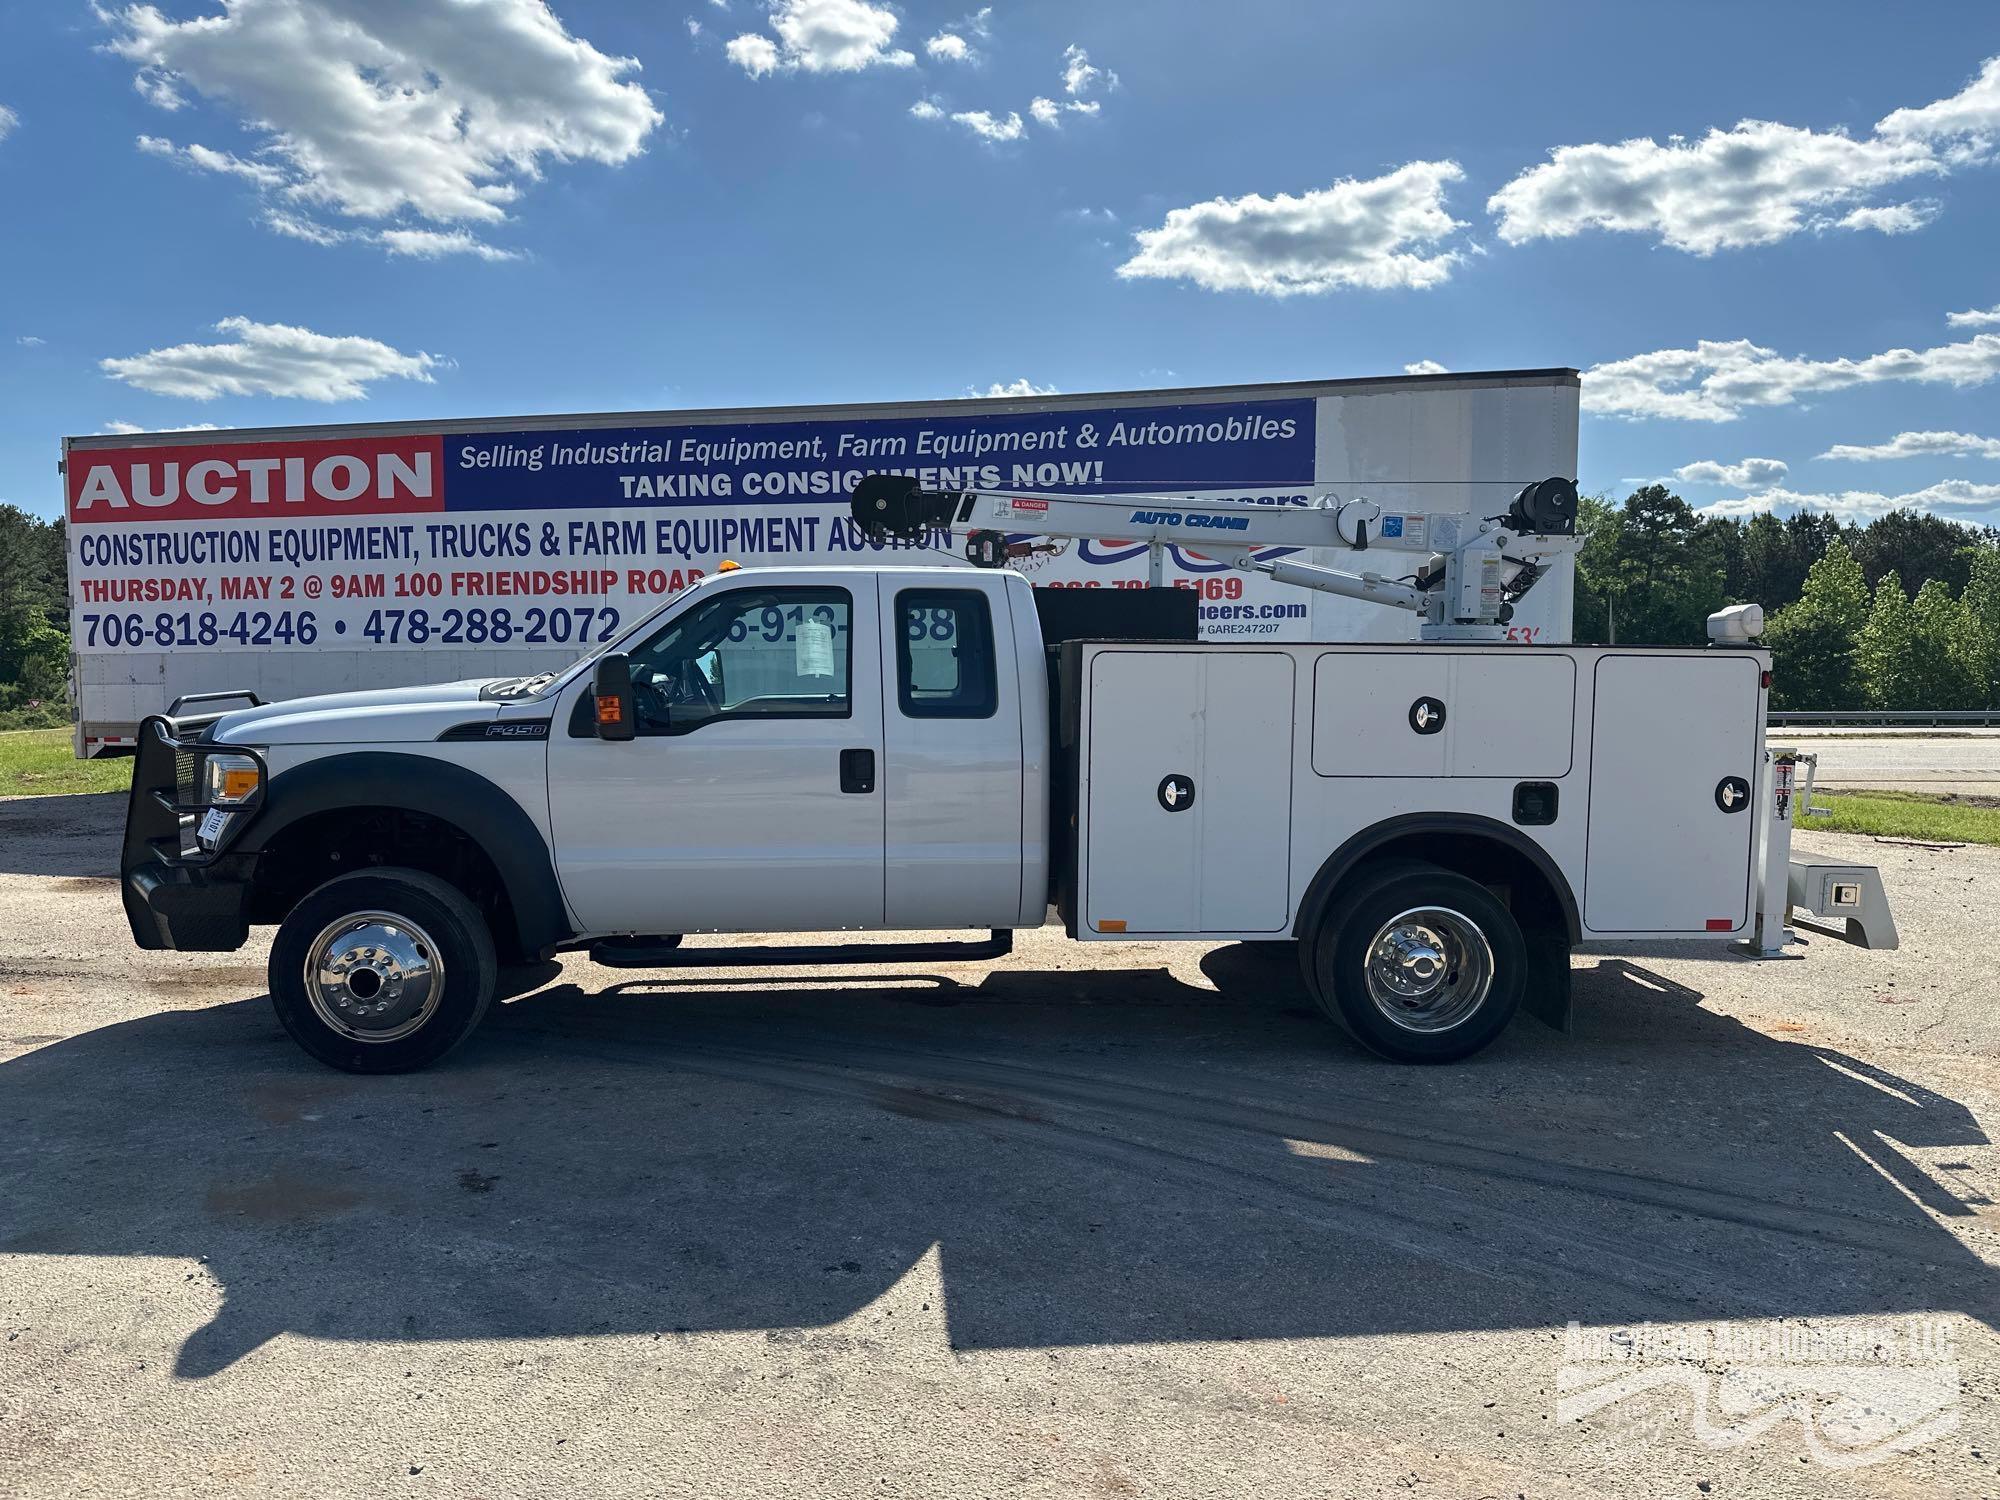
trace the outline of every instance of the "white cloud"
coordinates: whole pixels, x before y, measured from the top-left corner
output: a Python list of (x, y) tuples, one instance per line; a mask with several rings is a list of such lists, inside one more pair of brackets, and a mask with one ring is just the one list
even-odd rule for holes
[(1052, 127), (1059, 125), (1061, 108), (1056, 102), (1045, 97), (1037, 96), (1031, 102), (1029, 108), (1030, 115), (1039, 123), (1045, 126)]
[(178, 108), (185, 88), (232, 108), (263, 142), (257, 154), (283, 171), (282, 194), (354, 217), (386, 218), (408, 210), (433, 221), (498, 221), (547, 161), (589, 160), (615, 165), (634, 158), (662, 117), (642, 87), (626, 78), (638, 62), (606, 55), (568, 32), (543, 0), (230, 0), (223, 13), (176, 22), (148, 3), (99, 12), (115, 32), (108, 49), (137, 66), (140, 90), (157, 104)]
[(742, 68), (752, 79), (764, 77), (776, 71), (780, 64), (780, 54), (777, 45), (768, 38), (759, 34), (745, 33), (734, 38), (725, 45), (725, 54), (728, 60)]
[(1924, 200), (1883, 206), (1858, 202), (1887, 186), (1918, 177), (1937, 177), (1990, 158), (2000, 137), (2000, 57), (1995, 57), (1961, 93), (1919, 108), (1898, 110), (1878, 122), (1872, 134), (1858, 138), (1841, 129), (1819, 131), (1751, 118), (1692, 140), (1678, 136), (1564, 146), (1502, 187), (1487, 203), (1508, 243), (1571, 236), (1590, 229), (1651, 233), (1666, 245), (1704, 256), (1724, 249), (1775, 243), (1803, 230), (1850, 229), (1902, 235), (1934, 220), (1940, 205)]
[(1739, 489), (1768, 488), (1778, 484), (1789, 474), (1789, 466), (1781, 460), (1753, 457), (1731, 464), (1710, 460), (1698, 461), (1682, 466), (1674, 471), (1676, 477), (1684, 482), (1726, 486)]
[(202, 423), (162, 427), (151, 427), (119, 420), (105, 422), (100, 431), (108, 434), (127, 435), (157, 432), (215, 431), (220, 429), (216, 423)]
[(1798, 493), (1778, 487), (1700, 507), (1699, 515), (1743, 518), (1767, 511), (1809, 509), (1827, 511), (1844, 520), (1863, 521), (1900, 509), (1976, 514), (2000, 509), (2000, 484), (1981, 484), (1955, 478), (1923, 489), (1892, 496), (1870, 491), (1845, 491), (1829, 493)]
[(1767, 121), (1745, 120), (1729, 131), (1713, 130), (1696, 142), (1671, 137), (1666, 145), (1647, 139), (1559, 147), (1548, 161), (1515, 177), (1488, 200), (1487, 209), (1499, 217), (1499, 237), (1513, 245), (1540, 238), (1566, 238), (1592, 228), (1656, 234), (1666, 245), (1705, 256), (1721, 249), (1773, 243), (1808, 227), (1807, 211), (1847, 203), (1885, 185), (1945, 170), (1929, 146), (1919, 141), (1855, 140), (1840, 132), (1817, 132)]
[(394, 256), (431, 260), (453, 255), (471, 255), (491, 263), (523, 259), (522, 253), (488, 244), (464, 228), (447, 231), (402, 227), (379, 230), (345, 230), (277, 209), (266, 209), (262, 220), (268, 228), (283, 236), (325, 247), (349, 243), (374, 245)]
[(1732, 421), (1747, 407), (1791, 405), (1802, 396), (1888, 381), (1975, 387), (2000, 375), (2000, 334), (1979, 334), (1966, 341), (1921, 350), (1893, 349), (1859, 359), (1816, 360), (1784, 357), (1747, 340), (1699, 342), (1694, 349), (1663, 350), (1597, 365), (1583, 374), (1581, 401), (1584, 410), (1606, 414), (1713, 421)]
[(18, 125), (18, 114), (12, 109), (0, 104), (0, 140), (4, 140)]
[(1019, 113), (1011, 112), (1004, 116), (997, 116), (985, 110), (954, 112), (951, 119), (987, 141), (998, 143), (1014, 142), (1021, 139), (1025, 133), (1025, 125)]
[(1945, 430), (1902, 431), (1886, 442), (1874, 445), (1837, 444), (1818, 456), (1824, 460), (1868, 461), (1933, 456), (2000, 458), (2000, 438), (1991, 438)]
[(348, 241), (353, 237), (349, 233), (306, 218), (276, 209), (268, 209), (263, 216), (263, 221), (267, 227), (284, 236), (323, 246), (330, 246)]
[(1914, 200), (1899, 204), (1857, 207), (1830, 225), (1814, 227), (1833, 227), (1853, 229), (1868, 229), (1890, 235), (1910, 233), (1926, 226), (1934, 220), (1942, 210), (1942, 204), (1935, 200)]
[(519, 252), (491, 246), (464, 230), (440, 231), (420, 229), (390, 229), (373, 236), (373, 240), (394, 255), (431, 260), (458, 255), (471, 255), (490, 262), (512, 261), (522, 258)]
[(24, 347), (41, 347), (47, 342), (43, 337), (23, 334), (16, 337), (15, 341), (17, 345)]
[(1038, 385), (1024, 377), (1008, 383), (994, 382), (983, 390), (973, 387), (968, 387), (966, 395), (976, 397), (993, 398), (1046, 396), (1059, 394), (1058, 388), (1052, 385), (1046, 386)]
[(322, 402), (365, 398), (369, 383), (390, 378), (432, 382), (431, 371), (443, 362), (428, 353), (407, 354), (377, 340), (353, 336), (333, 337), (295, 326), (259, 323), (233, 316), (216, 323), (216, 331), (233, 336), (227, 343), (177, 345), (123, 358), (104, 358), (99, 366), (116, 379), (157, 394), (206, 400), (222, 396), (283, 396)]
[(141, 151), (194, 169), (241, 177), (269, 190), (284, 185), (288, 177), (282, 169), (265, 163), (254, 162), (198, 144), (180, 147), (165, 138), (141, 134), (135, 142)]
[(1948, 313), (1947, 318), (1948, 325), (1962, 327), (2000, 326), (2000, 303), (1993, 307), (1981, 310), (1977, 309)]
[(1424, 375), (1448, 373), (1448, 367), (1434, 360), (1424, 359), (1404, 365), (1405, 374), (1416, 375)]
[(1888, 138), (1943, 142), (1960, 159), (1976, 158), (1990, 152), (2000, 137), (2000, 55), (1986, 60), (1976, 78), (1957, 94), (1923, 107), (1899, 109), (1877, 123), (1877, 133)]
[(778, 41), (750, 32), (735, 38), (725, 50), (729, 58), (755, 79), (783, 69), (813, 72), (853, 72), (876, 66), (908, 67), (915, 63), (914, 53), (889, 47), (899, 27), (899, 19), (892, 10), (860, 0), (771, 0), (768, 22)]
[(695, 17), (690, 16), (685, 18), (684, 23), (691, 39), (697, 39), (701, 36), (703, 29), (702, 23)]
[(936, 98), (928, 96), (920, 99), (910, 106), (909, 113), (916, 118), (927, 120), (936, 120), (944, 117), (945, 111)]
[(1101, 84), (1106, 90), (1117, 89), (1119, 81), (1116, 73), (1107, 71), (1090, 64), (1085, 49), (1077, 45), (1071, 45), (1065, 49), (1063, 78), (1065, 92), (1073, 98), (1083, 98)]
[(1342, 180), (1332, 187), (1296, 196), (1221, 198), (1171, 211), (1160, 228), (1137, 233), (1138, 253), (1118, 268), (1120, 277), (1184, 278), (1211, 290), (1245, 290), (1273, 296), (1324, 292), (1338, 287), (1425, 288), (1446, 281), (1461, 255), (1438, 244), (1463, 226), (1444, 209), (1445, 189), (1464, 175), (1457, 163), (1418, 161), (1374, 180)]
[(946, 31), (930, 37), (925, 45), (928, 56), (941, 61), (966, 62), (972, 58), (972, 47), (962, 36)]

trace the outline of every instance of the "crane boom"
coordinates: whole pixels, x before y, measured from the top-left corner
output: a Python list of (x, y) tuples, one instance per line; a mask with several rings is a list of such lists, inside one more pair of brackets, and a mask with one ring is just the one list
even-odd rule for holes
[[(1187, 545), (1245, 571), (1260, 572), (1289, 584), (1418, 613), (1426, 640), (1502, 639), (1514, 605), (1551, 561), (1577, 550), (1575, 483), (1559, 477), (1523, 486), (1505, 515), (1473, 523), (1464, 515), (1390, 512), (1368, 500), (1328, 500), (1309, 507), (1272, 507), (1232, 500), (1168, 494), (1086, 495), (1009, 490), (924, 490), (911, 476), (885, 473), (865, 476), (852, 491), (852, 518), (870, 539), (916, 541), (936, 530), (967, 533), (966, 557), (979, 567), (1004, 566), (1010, 534), (1084, 539), (1115, 536), (1145, 541), (1156, 563), (1165, 544)], [(1254, 554), (1261, 548), (1379, 548), (1426, 554), (1424, 561), (1400, 578)]]

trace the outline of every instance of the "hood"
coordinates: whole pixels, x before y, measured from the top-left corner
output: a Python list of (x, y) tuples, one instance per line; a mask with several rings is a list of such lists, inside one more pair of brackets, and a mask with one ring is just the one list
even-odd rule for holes
[(465, 723), (483, 723), (494, 719), (507, 704), (480, 697), (481, 689), (500, 678), (484, 677), (453, 682), (312, 696), (230, 712), (216, 722), (209, 737), (216, 742), (256, 745), (354, 743), (376, 744), (435, 740), (442, 731)]

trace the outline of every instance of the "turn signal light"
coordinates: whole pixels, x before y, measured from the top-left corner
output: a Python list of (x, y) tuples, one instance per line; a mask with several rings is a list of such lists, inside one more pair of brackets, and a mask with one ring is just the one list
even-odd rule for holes
[(246, 799), (256, 791), (259, 783), (259, 775), (255, 769), (226, 768), (220, 773), (222, 800), (234, 802)]
[(616, 696), (597, 696), (596, 701), (596, 722), (601, 725), (614, 725), (622, 723), (623, 719), (621, 700)]

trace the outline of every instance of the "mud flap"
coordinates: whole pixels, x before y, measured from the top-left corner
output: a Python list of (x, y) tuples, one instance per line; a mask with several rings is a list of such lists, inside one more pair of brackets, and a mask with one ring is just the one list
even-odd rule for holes
[(1569, 944), (1566, 935), (1559, 933), (1532, 932), (1523, 934), (1529, 957), (1529, 973), (1520, 1009), (1557, 1032), (1567, 1034), (1572, 1030), (1573, 994)]

